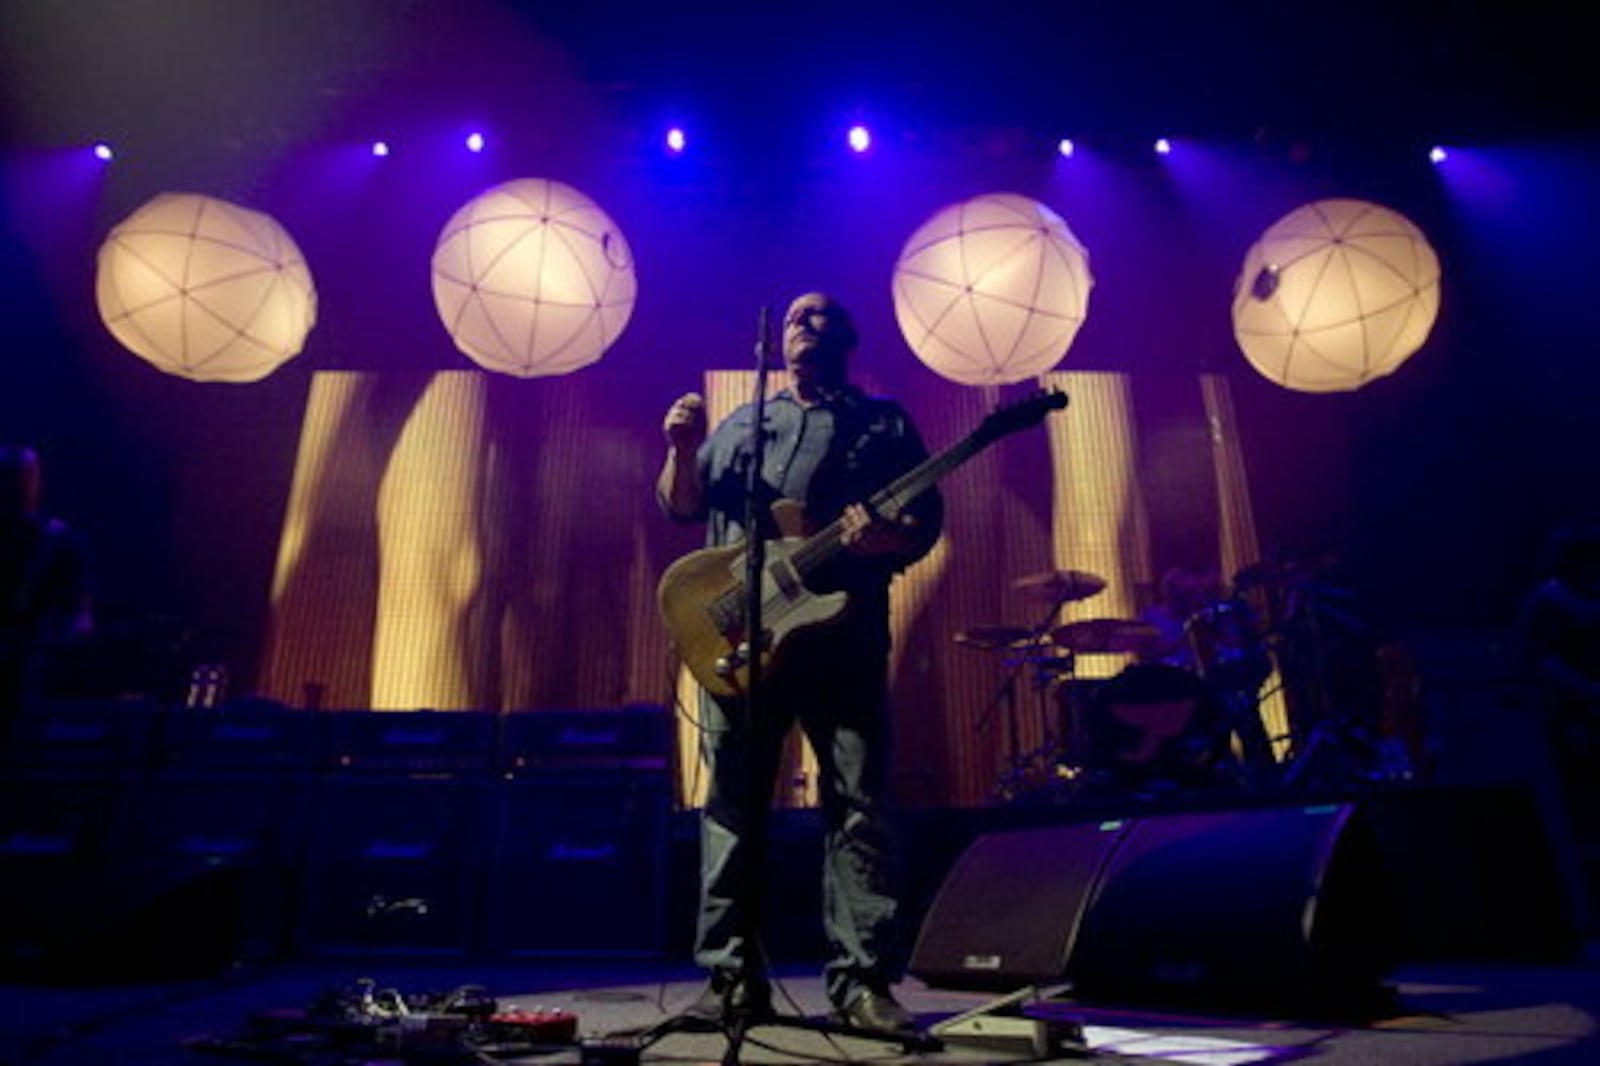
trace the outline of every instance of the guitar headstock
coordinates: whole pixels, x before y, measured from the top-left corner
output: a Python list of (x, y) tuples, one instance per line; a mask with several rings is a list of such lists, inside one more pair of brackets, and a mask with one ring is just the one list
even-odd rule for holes
[(1058, 389), (1040, 390), (1026, 398), (1000, 407), (986, 417), (977, 432), (988, 439), (994, 439), (1039, 424), (1051, 411), (1065, 408), (1069, 403), (1067, 394)]

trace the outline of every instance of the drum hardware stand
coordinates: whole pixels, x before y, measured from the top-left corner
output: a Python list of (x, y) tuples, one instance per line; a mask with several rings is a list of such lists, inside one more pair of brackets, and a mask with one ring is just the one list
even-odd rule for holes
[[(1342, 790), (1357, 786), (1405, 783), (1411, 779), (1411, 770), (1408, 764), (1395, 764), (1386, 759), (1383, 741), (1346, 714), (1337, 714), (1315, 723), (1302, 744), (1292, 754), (1283, 772), (1282, 781), (1286, 787), (1312, 789), (1334, 787)], [(1319, 779), (1318, 774), (1330, 759), (1337, 773), (1329, 780)]]
[[(1004, 659), (1005, 673), (988, 708), (975, 725), (975, 732), (982, 732), (996, 713), (1003, 707), (1007, 723), (1008, 749), (1008, 769), (994, 789), (1001, 799), (1013, 799), (1030, 769), (1056, 750), (1056, 743), (1048, 722), (1043, 664), (1035, 645), (1028, 645), (1022, 654)], [(1018, 683), (1020, 676), (1031, 662), (1038, 673), (1033, 684), (1039, 695), (1042, 738), (1039, 746), (1023, 753), (1019, 710)]]
[[(982, 733), (999, 710), (1005, 707), (1009, 741), (1008, 767), (993, 791), (1002, 800), (1016, 799), (1030, 769), (1058, 752), (1059, 746), (1049, 719), (1046, 674), (1051, 667), (1046, 665), (1045, 648), (1065, 653), (1053, 662), (1065, 663), (1061, 671), (1069, 683), (1075, 671), (1076, 655), (1069, 649), (1057, 649), (1048, 638), (1058, 612), (1074, 598), (1069, 588), (1055, 595), (1040, 622), (1028, 632), (1026, 637), (1013, 643), (1010, 648), (1021, 653), (1004, 660), (1005, 673), (987, 708), (974, 724), (974, 733)], [(1041, 739), (1039, 746), (1023, 754), (1017, 690), (1018, 679), (1029, 663), (1034, 666)]]
[[(1261, 592), (1265, 608), (1265, 644), (1273, 654), (1288, 707), (1290, 749), (1284, 764), (1291, 766), (1331, 739), (1341, 739), (1351, 726), (1333, 705), (1328, 677), (1327, 646), (1331, 624), (1361, 628), (1363, 622), (1328, 601), (1348, 595), (1311, 578), (1316, 564), (1307, 565), (1279, 552), (1271, 562), (1256, 565), (1266, 570), (1250, 580)], [(1236, 585), (1245, 580), (1244, 573), (1257, 567), (1248, 567), (1233, 578)]]
[(1258, 694), (1247, 689), (1219, 692), (1217, 698), (1221, 708), (1224, 721), (1231, 735), (1238, 738), (1240, 749), (1240, 783), (1252, 789), (1270, 784), (1277, 771), (1278, 764), (1271, 754), (1271, 738), (1267, 733), (1260, 714), (1261, 702)]
[[(1281, 784), (1290, 789), (1340, 788), (1367, 783), (1361, 771), (1379, 761), (1377, 741), (1345, 710), (1336, 706), (1329, 693), (1325, 615), (1315, 598), (1303, 590), (1291, 590), (1291, 602), (1277, 628), (1276, 657), (1290, 705), (1290, 748), (1282, 765)], [(1336, 770), (1331, 780), (1318, 780), (1331, 758)], [(1290, 622), (1299, 623), (1299, 634), (1291, 633)], [(1284, 671), (1285, 660), (1292, 665)]]
[(1009, 794), (1011, 781), (1019, 774), (1022, 767), (1020, 725), (1018, 718), (1016, 685), (1021, 666), (1020, 661), (1005, 663), (1006, 672), (989, 706), (975, 725), (975, 732), (982, 732), (993, 715), (1004, 705), (1006, 714), (1010, 770), (996, 787), (996, 791), (1003, 797)]

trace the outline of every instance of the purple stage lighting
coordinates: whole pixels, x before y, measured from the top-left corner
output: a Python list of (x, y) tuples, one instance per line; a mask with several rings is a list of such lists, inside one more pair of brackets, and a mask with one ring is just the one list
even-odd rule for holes
[(667, 131), (665, 141), (667, 149), (674, 154), (682, 153), (686, 146), (686, 136), (684, 130), (680, 127), (674, 126)]
[(847, 135), (848, 142), (852, 150), (858, 153), (866, 152), (871, 146), (872, 140), (870, 132), (866, 127), (858, 124), (851, 127)]
[(109, 144), (102, 142), (98, 142), (93, 146), (92, 151), (93, 155), (102, 162), (108, 162), (112, 160), (114, 156), (113, 151)]
[(1433, 164), (1438, 165), (1445, 163), (1449, 159), (1449, 154), (1446, 148), (1442, 146), (1434, 146), (1429, 150), (1428, 157)]
[(485, 137), (479, 132), (473, 132), (466, 137), (465, 144), (468, 150), (475, 153), (480, 152), (485, 148)]
[(1058, 141), (1057, 150), (1059, 155), (1065, 158), (1071, 158), (1075, 151), (1075, 143), (1069, 138), (1063, 138)]
[(390, 153), (390, 148), (386, 141), (379, 140), (373, 142), (371, 146), (371, 154), (375, 157), (387, 157)]
[(1172, 144), (1169, 139), (1163, 137), (1157, 139), (1154, 145), (1154, 149), (1157, 154), (1164, 155), (1169, 155), (1172, 151)]

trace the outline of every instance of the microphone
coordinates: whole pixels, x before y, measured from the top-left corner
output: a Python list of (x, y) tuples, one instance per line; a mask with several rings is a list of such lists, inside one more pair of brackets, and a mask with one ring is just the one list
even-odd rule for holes
[(770, 326), (771, 309), (769, 304), (760, 307), (758, 318), (758, 333), (754, 353), (756, 357), (758, 368), (767, 368), (771, 366), (773, 349)]

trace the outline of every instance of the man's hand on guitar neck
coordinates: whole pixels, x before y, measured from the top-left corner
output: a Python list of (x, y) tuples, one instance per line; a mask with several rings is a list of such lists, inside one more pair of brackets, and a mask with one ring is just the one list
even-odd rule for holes
[(841, 516), (841, 544), (852, 553), (863, 556), (879, 556), (911, 553), (917, 547), (915, 518), (908, 514), (902, 516), (898, 522), (893, 522), (873, 513), (863, 502), (848, 505)]

